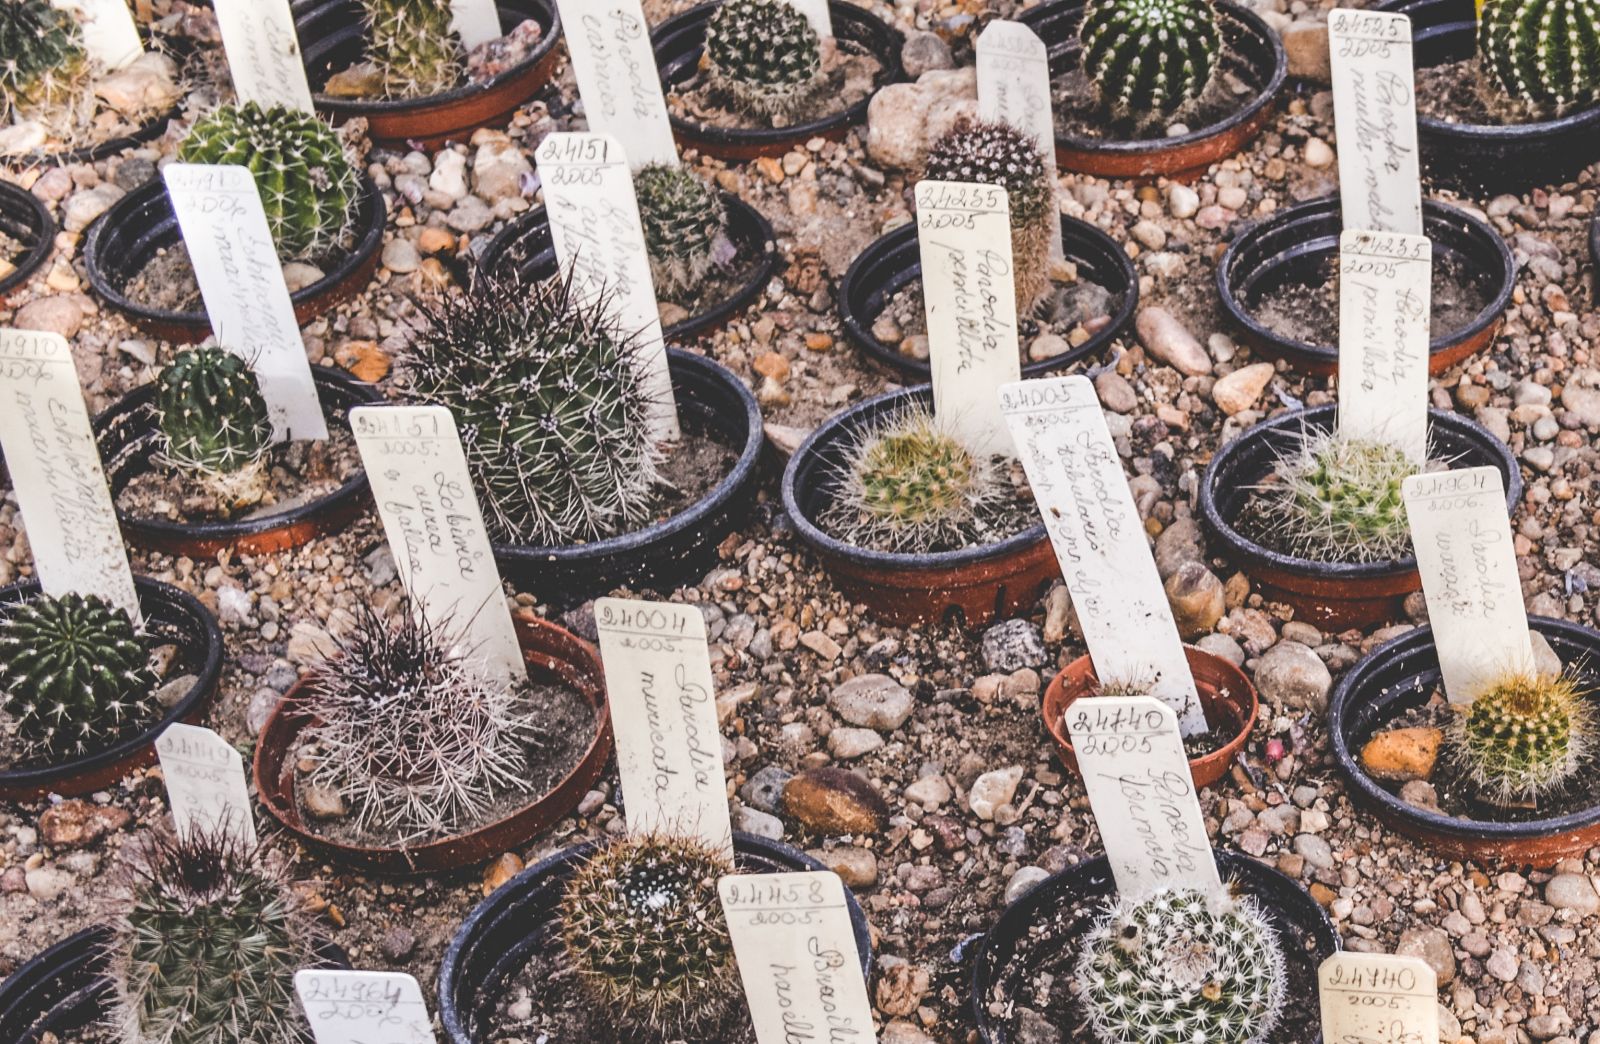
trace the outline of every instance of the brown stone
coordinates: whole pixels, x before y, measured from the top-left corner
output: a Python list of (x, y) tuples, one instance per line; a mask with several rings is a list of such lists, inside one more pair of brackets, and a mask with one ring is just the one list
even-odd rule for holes
[(361, 380), (375, 384), (390, 372), (391, 362), (389, 355), (373, 340), (352, 340), (336, 349), (335, 358), (339, 365)]
[(906, 962), (899, 962), (883, 968), (876, 985), (875, 999), (878, 1009), (886, 1015), (895, 1016), (908, 1016), (916, 1010), (930, 986), (930, 976), (926, 970)]
[(1211, 633), (1226, 611), (1226, 598), (1223, 584), (1203, 563), (1196, 561), (1185, 561), (1166, 579), (1165, 590), (1181, 637), (1187, 640)]
[(489, 865), (483, 874), (482, 893), (487, 896), (512, 879), (524, 869), (524, 861), (513, 852), (506, 852)]
[(131, 820), (131, 814), (123, 809), (97, 805), (78, 799), (70, 799), (45, 810), (39, 821), (40, 838), (51, 848), (62, 850), (83, 848), (124, 827)]
[(1313, 882), (1308, 888), (1308, 892), (1317, 903), (1325, 908), (1330, 907), (1337, 898), (1337, 893), (1326, 885), (1319, 882)]
[(776, 352), (768, 351), (756, 356), (752, 362), (752, 368), (756, 373), (780, 382), (788, 377), (790, 370), (790, 364), (784, 356)]
[(1365, 770), (1375, 778), (1393, 782), (1403, 782), (1428, 779), (1431, 775), (1443, 738), (1442, 730), (1431, 727), (1412, 727), (1387, 730), (1374, 736), (1361, 750), (1360, 759)]
[(890, 812), (888, 804), (871, 782), (859, 775), (841, 768), (826, 766), (807, 770), (794, 777), (786, 784), (782, 797), (783, 811), (817, 834), (870, 834), (881, 829)]

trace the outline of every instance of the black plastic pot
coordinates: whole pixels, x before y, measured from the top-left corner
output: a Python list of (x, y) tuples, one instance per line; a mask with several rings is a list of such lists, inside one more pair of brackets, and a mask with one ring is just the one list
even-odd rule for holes
[(38, 151), (12, 156), (0, 155), (0, 161), (15, 167), (31, 168), (92, 163), (112, 157), (161, 137), (166, 132), (171, 121), (182, 119), (183, 113), (181, 101), (167, 111), (151, 119), (129, 134), (73, 149), (54, 152)]
[(0, 181), (0, 232), (21, 246), (23, 251), (18, 257), (5, 259), (14, 264), (14, 271), (0, 279), (0, 307), (5, 307), (12, 293), (23, 287), (44, 264), (51, 254), (57, 226), (44, 203), (30, 192), (8, 182)]
[(1600, 214), (1597, 214), (1593, 220), (1590, 231), (1590, 243), (1592, 256), (1594, 260), (1596, 271), (1600, 273)]
[[(872, 334), (872, 326), (898, 291), (921, 280), (920, 246), (914, 223), (908, 223), (876, 239), (852, 262), (837, 290), (837, 309), (848, 339), (873, 361), (891, 371), (921, 382), (930, 379), (929, 362), (901, 355), (897, 346), (883, 343)], [(1139, 296), (1137, 273), (1125, 250), (1103, 232), (1084, 221), (1062, 217), (1062, 240), (1065, 258), (1076, 265), (1080, 277), (1122, 298), (1109, 323), (1085, 342), (1054, 358), (1036, 361), (1023, 359), (1022, 376), (1032, 377), (1064, 368), (1081, 359), (1097, 355), (1124, 332), (1134, 316)]]
[[(1258, 544), (1234, 527), (1253, 490), (1272, 473), (1279, 458), (1292, 454), (1307, 435), (1331, 430), (1336, 422), (1336, 405), (1286, 413), (1253, 426), (1221, 448), (1209, 464), (1200, 486), (1198, 506), (1202, 522), (1219, 543), (1221, 553), (1260, 584), (1264, 597), (1293, 605), (1297, 619), (1337, 630), (1372, 625), (1400, 618), (1405, 596), (1421, 587), (1415, 556), (1377, 563), (1325, 563), (1280, 553)], [(1521, 472), (1511, 451), (1485, 428), (1456, 413), (1429, 409), (1429, 459), (1449, 461), (1453, 469), (1492, 465), (1501, 470), (1510, 511), (1519, 502), (1522, 491)]]
[[(698, 149), (705, 154), (728, 160), (746, 160), (764, 156), (779, 156), (814, 137), (837, 140), (864, 121), (871, 96), (827, 116), (780, 128), (762, 127), (718, 127), (693, 122), (674, 113), (669, 116), (679, 146)], [(692, 8), (659, 24), (650, 35), (662, 84), (668, 94), (699, 72), (708, 20), (722, 0), (715, 0)], [(881, 64), (876, 89), (903, 79), (900, 58), (902, 36), (876, 15), (846, 0), (828, 0), (835, 38), (845, 45), (871, 54)]]
[[(46, 794), (77, 796), (115, 785), (130, 772), (155, 762), (154, 741), (170, 723), (197, 721), (203, 714), (220, 676), (223, 658), (223, 638), (215, 620), (196, 598), (173, 586), (136, 576), (135, 584), (148, 635), (159, 644), (172, 644), (178, 649), (168, 676), (194, 675), (194, 683), (157, 723), (98, 752), (46, 765), (0, 770), (0, 800), (23, 801)], [(32, 581), (0, 588), (0, 615), (39, 591), (39, 584)]]
[(543, 602), (565, 609), (622, 586), (635, 591), (650, 589), (667, 590), (699, 578), (716, 562), (721, 539), (744, 523), (759, 486), (758, 460), (764, 440), (760, 409), (753, 395), (738, 378), (712, 359), (669, 348), (669, 366), (682, 428), (718, 439), (739, 453), (732, 468), (703, 498), (671, 517), (632, 533), (584, 544), (555, 547), (494, 544), (494, 554), (504, 577), (518, 589), (534, 594)]
[[(97, 295), (126, 315), (135, 326), (152, 335), (176, 343), (197, 343), (212, 335), (211, 324), (204, 309), (182, 312), (158, 308), (129, 297), (124, 288), (158, 253), (181, 244), (181, 232), (163, 181), (156, 179), (127, 194), (88, 228), (83, 247), (83, 259), (88, 278)], [(298, 322), (303, 325), (363, 292), (377, 269), (387, 215), (385, 200), (369, 177), (363, 175), (355, 222), (356, 240), (349, 252), (325, 269), (324, 278), (291, 294)]]
[[(1254, 318), (1263, 296), (1286, 286), (1321, 286), (1327, 282), (1338, 255), (1342, 221), (1340, 197), (1330, 196), (1285, 208), (1249, 226), (1233, 240), (1217, 268), (1216, 285), (1224, 309), (1249, 344), (1260, 354), (1285, 361), (1306, 372), (1325, 375), (1337, 372), (1337, 346), (1300, 342), (1274, 333)], [(1435, 376), (1493, 342), (1515, 289), (1516, 263), (1504, 240), (1486, 223), (1463, 210), (1431, 200), (1424, 201), (1424, 230), (1433, 244), (1435, 264), (1451, 259), (1466, 271), (1481, 275), (1486, 285), (1494, 287), (1489, 304), (1466, 326), (1430, 339), (1429, 369)]]
[[(741, 257), (757, 257), (749, 276), (734, 294), (716, 305), (664, 328), (664, 338), (670, 343), (680, 343), (715, 332), (758, 299), (782, 263), (771, 224), (751, 206), (732, 194), (722, 193), (728, 216), (728, 234)], [(495, 235), (479, 259), (479, 268), (493, 278), (527, 284), (556, 276), (558, 265), (546, 211), (541, 205), (518, 218)]]
[[(540, 862), (497, 889), (469, 915), (456, 933), (444, 955), (437, 984), (440, 1019), (450, 1044), (481, 1044), (490, 1019), (508, 982), (552, 947), (557, 907), (568, 879), (598, 845), (592, 841), (561, 852)], [(735, 862), (742, 873), (772, 873), (822, 870), (823, 866), (800, 851), (778, 842), (738, 832), (734, 833)], [(864, 977), (870, 979), (872, 959), (870, 929), (856, 898), (846, 888), (846, 896)]]
[[(1357, 756), (1368, 740), (1407, 711), (1426, 704), (1442, 683), (1431, 627), (1424, 626), (1408, 632), (1375, 649), (1344, 674), (1331, 693), (1328, 711), (1329, 734), (1333, 752), (1355, 798), (1375, 811), (1384, 822), (1443, 857), (1503, 865), (1547, 867), (1600, 843), (1600, 805), (1575, 812), (1520, 822), (1508, 822), (1447, 815), (1411, 805), (1377, 783), (1362, 768)], [(1563, 664), (1579, 678), (1592, 710), (1600, 709), (1600, 633), (1567, 621), (1533, 616), (1529, 625), (1544, 636)]]

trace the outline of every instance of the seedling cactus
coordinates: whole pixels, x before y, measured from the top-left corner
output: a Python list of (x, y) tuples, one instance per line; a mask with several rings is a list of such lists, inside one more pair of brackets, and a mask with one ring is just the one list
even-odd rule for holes
[(1212, 0), (1091, 0), (1080, 25), (1081, 65), (1101, 103), (1114, 119), (1146, 126), (1177, 121), (1194, 107), (1214, 78), (1223, 46), (1218, 14)]
[(219, 347), (181, 350), (159, 378), (155, 402), (159, 425), (165, 441), (164, 457), (180, 469), (194, 473), (217, 498), (223, 510), (229, 511), (257, 504), (266, 491), (266, 456), (271, 444), (272, 427), (257, 377), (241, 358)]
[(49, 122), (52, 111), (74, 108), (86, 91), (89, 66), (79, 26), (72, 13), (54, 7), (49, 0), (5, 0), (0, 3), (0, 125), (21, 117), (43, 116)]
[(1483, 794), (1499, 803), (1531, 801), (1572, 781), (1594, 748), (1596, 720), (1585, 693), (1571, 676), (1511, 674), (1491, 685), (1458, 714), (1452, 723), (1450, 748), (1456, 762)]
[(825, 86), (820, 39), (804, 15), (783, 0), (726, 0), (711, 16), (706, 29), (705, 58), (712, 84), (749, 115), (779, 125), (792, 124), (812, 111)]
[(1485, 0), (1478, 26), (1478, 50), (1490, 80), (1504, 96), (1535, 111), (1556, 113), (1600, 101), (1600, 3), (1595, 0)]
[(665, 164), (651, 164), (635, 174), (635, 186), (656, 292), (667, 300), (680, 301), (696, 289), (716, 265), (719, 240), (726, 243), (727, 213), (721, 197), (699, 178), (685, 169)]
[(1380, 562), (1401, 558), (1410, 552), (1410, 535), (1402, 493), (1402, 482), (1419, 469), (1402, 451), (1383, 443), (1343, 438), (1332, 432), (1309, 436), (1294, 452), (1277, 461), (1278, 482), (1260, 488), (1269, 522), (1277, 527), (1295, 554), (1317, 561)]
[(459, 36), (451, 29), (452, 11), (448, 0), (364, 0), (368, 25), (367, 56), (381, 74), (385, 93), (392, 98), (415, 98), (432, 96), (453, 89), (461, 81), (463, 48)]

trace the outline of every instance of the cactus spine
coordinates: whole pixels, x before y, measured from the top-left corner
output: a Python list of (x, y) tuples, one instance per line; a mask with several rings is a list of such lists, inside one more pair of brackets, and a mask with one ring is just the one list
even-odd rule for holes
[(1309, 434), (1299, 447), (1276, 463), (1277, 483), (1259, 487), (1268, 521), (1279, 528), (1295, 555), (1318, 561), (1383, 562), (1403, 557), (1410, 552), (1410, 534), (1402, 493), (1402, 482), (1419, 469), (1403, 452), (1388, 444), (1344, 438), (1330, 432)]
[(651, 163), (635, 174), (635, 186), (656, 292), (666, 300), (681, 301), (691, 293), (715, 267), (719, 240), (725, 241), (728, 218), (722, 198), (695, 175), (677, 166)]
[(1485, 0), (1478, 26), (1478, 49), (1490, 79), (1504, 95), (1536, 111), (1557, 112), (1600, 101), (1600, 0)]
[(779, 125), (792, 124), (812, 111), (827, 84), (822, 68), (821, 40), (804, 15), (783, 0), (726, 0), (712, 14), (706, 30), (705, 57), (712, 84), (749, 115)]
[(386, 94), (394, 98), (419, 98), (447, 92), (459, 85), (463, 70), (463, 49), (460, 37), (451, 29), (452, 13), (448, 0), (363, 0), (368, 23), (367, 57), (381, 73)]
[(1181, 119), (1202, 96), (1214, 78), (1223, 45), (1219, 17), (1212, 0), (1090, 0), (1080, 27), (1081, 65), (1101, 103), (1115, 119), (1145, 126)]
[(1458, 714), (1450, 731), (1450, 748), (1457, 764), (1485, 796), (1498, 803), (1531, 801), (1572, 781), (1594, 749), (1596, 718), (1585, 693), (1571, 676), (1510, 674), (1491, 685)]
[(0, 4), (0, 124), (36, 114), (48, 116), (53, 109), (75, 108), (79, 96), (85, 92), (89, 65), (78, 23), (70, 12), (56, 8), (47, 0), (3, 0)]
[(272, 424), (256, 376), (242, 359), (220, 347), (181, 350), (159, 378), (155, 402), (159, 425), (165, 441), (165, 457), (180, 469), (196, 474), (227, 511), (255, 505), (265, 493), (267, 479), (266, 456), (271, 444)]

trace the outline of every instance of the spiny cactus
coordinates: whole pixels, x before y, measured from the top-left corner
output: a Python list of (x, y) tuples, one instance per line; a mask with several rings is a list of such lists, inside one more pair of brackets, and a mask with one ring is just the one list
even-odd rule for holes
[(680, 167), (664, 164), (648, 164), (633, 177), (656, 293), (668, 300), (680, 300), (692, 292), (715, 266), (719, 240), (725, 241), (728, 218), (722, 197), (692, 173)]
[(704, 54), (712, 84), (749, 115), (779, 125), (793, 124), (814, 110), (827, 80), (822, 70), (821, 41), (805, 16), (783, 0), (727, 0), (712, 13), (707, 25)]
[(1292, 452), (1276, 462), (1278, 482), (1258, 488), (1269, 523), (1275, 526), (1294, 554), (1317, 561), (1380, 562), (1405, 557), (1410, 551), (1410, 534), (1402, 493), (1402, 481), (1419, 469), (1402, 451), (1384, 443), (1344, 438), (1332, 432), (1311, 434)]
[(1080, 26), (1081, 66), (1101, 103), (1115, 119), (1146, 126), (1180, 119), (1201, 98), (1215, 75), (1223, 45), (1218, 13), (1212, 0), (1090, 0)]
[(998, 122), (962, 120), (930, 147), (924, 177), (936, 180), (970, 182), (1006, 188), (1012, 231), (1013, 275), (1018, 314), (1027, 315), (1049, 285), (1049, 250), (1053, 226), (1050, 210), (1056, 206), (1055, 193), (1043, 156), (1033, 140), (1009, 125)]
[(255, 179), (280, 258), (285, 261), (320, 261), (345, 244), (360, 190), (360, 178), (336, 133), (315, 115), (277, 105), (265, 109), (252, 101), (244, 105), (223, 107), (195, 124), (179, 149), (179, 159), (188, 163), (235, 164), (249, 168)]
[(619, 329), (610, 299), (577, 300), (570, 277), (525, 287), (488, 284), (481, 293), (448, 298), (425, 309), (425, 322), (408, 347), (404, 360), (415, 398), (449, 407), (457, 418), (466, 455), (493, 537), (503, 542), (555, 546), (606, 538), (649, 519), (660, 456), (648, 424), (654, 406), (638, 365), (639, 339)]
[(1213, 900), (1194, 890), (1163, 890), (1146, 898), (1117, 898), (1089, 933), (1076, 970), (1076, 986), (1095, 1036), (1103, 1044), (1256, 1044), (1269, 1041), (1282, 1010), (1286, 984), (1285, 961), (1270, 925), (1251, 899), (1240, 897)]
[(181, 350), (160, 375), (155, 400), (159, 426), (165, 441), (164, 456), (178, 468), (196, 474), (226, 512), (258, 503), (266, 491), (266, 456), (271, 444), (272, 426), (257, 377), (241, 358), (217, 346)]
[(452, 12), (449, 0), (363, 0), (368, 26), (367, 57), (380, 71), (386, 95), (395, 98), (418, 98), (443, 93), (456, 87), (460, 82), (463, 70), (463, 48), (460, 38), (451, 28)]
[(85, 91), (89, 65), (80, 29), (73, 14), (53, 6), (50, 0), (0, 0), (0, 124), (63, 106), (72, 106)]
[(718, 894), (717, 879), (733, 870), (728, 860), (693, 839), (648, 835), (613, 842), (595, 851), (568, 882), (560, 905), (562, 945), (567, 963), (594, 1004), (634, 1032), (627, 1039), (666, 1040), (723, 1040), (715, 1031), (739, 994), (740, 986), (729, 932)]
[(1504, 95), (1535, 110), (1558, 113), (1570, 108), (1600, 101), (1600, 0), (1489, 0), (1482, 4), (1477, 36), (1479, 53), (1490, 78)]
[(57, 598), (39, 594), (18, 605), (7, 607), (0, 621), (0, 707), (14, 719), (18, 739), (30, 757), (70, 756), (96, 752), (160, 718), (161, 710), (153, 695), (157, 679), (148, 665), (148, 648), (127, 612), (95, 596), (70, 593)]
[(1486, 797), (1501, 803), (1532, 800), (1567, 783), (1575, 776), (1595, 747), (1596, 717), (1587, 700), (1588, 695), (1569, 674), (1542, 676), (1510, 674), (1491, 685), (1453, 719), (1449, 747), (1457, 764)]

